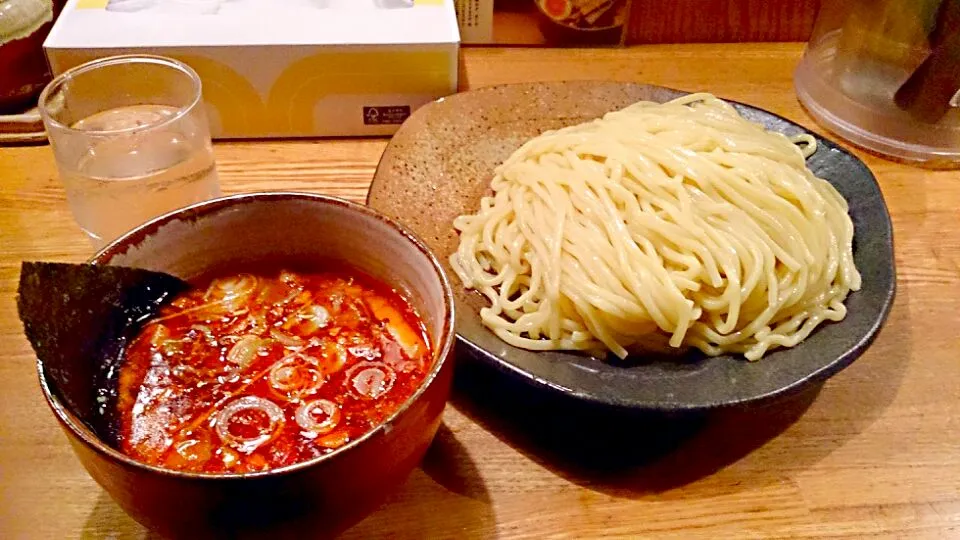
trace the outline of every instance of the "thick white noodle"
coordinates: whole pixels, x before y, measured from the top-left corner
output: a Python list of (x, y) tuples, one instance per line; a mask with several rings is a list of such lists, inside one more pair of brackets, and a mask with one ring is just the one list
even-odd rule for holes
[(755, 361), (771, 348), (795, 346), (824, 321), (840, 321), (846, 314), (844, 299), (861, 284), (852, 256), (853, 227), (845, 199), (827, 182), (812, 175), (804, 161), (817, 144), (809, 134), (788, 138), (742, 118), (731, 105), (708, 94), (694, 94), (663, 104), (639, 102), (594, 121), (546, 133), (527, 141), (497, 169), (492, 182), (493, 196), (483, 198), (478, 212), (454, 220), (461, 242), (449, 261), (465, 287), (480, 291), (491, 304), (480, 311), (482, 322), (508, 344), (532, 350), (608, 350), (623, 358), (631, 349), (648, 348), (665, 334), (673, 348), (693, 346), (712, 356), (733, 351)]

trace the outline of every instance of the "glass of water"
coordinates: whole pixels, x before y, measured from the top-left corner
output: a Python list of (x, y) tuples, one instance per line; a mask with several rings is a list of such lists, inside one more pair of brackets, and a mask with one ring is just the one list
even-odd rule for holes
[(40, 97), (39, 106), (74, 217), (97, 249), (143, 222), (177, 208), (218, 196), (220, 192), (207, 120), (203, 108), (200, 79), (191, 68), (175, 60), (155, 56), (129, 55), (99, 59), (68, 70), (50, 83)]

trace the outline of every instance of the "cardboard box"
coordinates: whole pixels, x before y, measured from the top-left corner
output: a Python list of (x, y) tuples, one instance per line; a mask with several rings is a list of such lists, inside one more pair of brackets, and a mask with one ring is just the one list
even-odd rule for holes
[(144, 53), (174, 57), (192, 66), (201, 78), (213, 136), (223, 138), (390, 135), (416, 107), (457, 91), (459, 34), (453, 0), (70, 0), (45, 43), (46, 55), (55, 74), (95, 58), (119, 54)]

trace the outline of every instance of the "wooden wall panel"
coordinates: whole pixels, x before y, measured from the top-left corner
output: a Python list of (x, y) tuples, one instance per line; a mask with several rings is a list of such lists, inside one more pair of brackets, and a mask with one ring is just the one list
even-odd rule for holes
[(806, 41), (809, 37), (821, 0), (633, 0), (626, 40), (626, 44), (657, 43), (793, 41)]

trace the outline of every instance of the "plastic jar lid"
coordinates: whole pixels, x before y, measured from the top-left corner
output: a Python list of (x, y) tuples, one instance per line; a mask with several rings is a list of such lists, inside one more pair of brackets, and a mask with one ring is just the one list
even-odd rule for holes
[(956, 96), (953, 101), (954, 107), (936, 123), (929, 123), (918, 119), (895, 105), (894, 94), (910, 73), (887, 65), (862, 62), (853, 67), (840, 65), (832, 37), (827, 35), (811, 43), (795, 73), (794, 81), (799, 101), (818, 123), (843, 138), (865, 149), (900, 160), (936, 167), (954, 167), (960, 164), (960, 108), (956, 108)]

